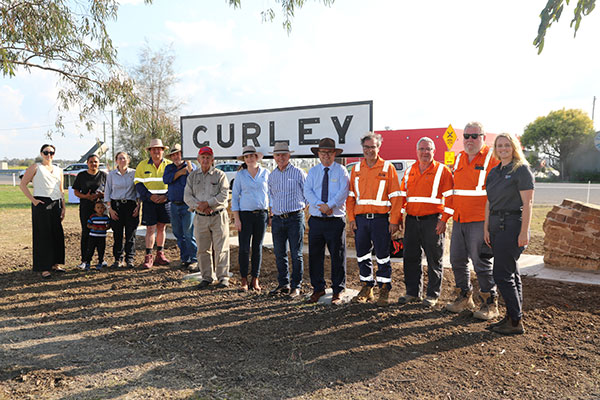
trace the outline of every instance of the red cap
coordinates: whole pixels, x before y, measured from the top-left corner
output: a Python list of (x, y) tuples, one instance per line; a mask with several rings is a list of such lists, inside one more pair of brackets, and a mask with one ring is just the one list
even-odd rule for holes
[(200, 148), (198, 155), (209, 154), (209, 155), (213, 155), (214, 154), (212, 148), (207, 146)]

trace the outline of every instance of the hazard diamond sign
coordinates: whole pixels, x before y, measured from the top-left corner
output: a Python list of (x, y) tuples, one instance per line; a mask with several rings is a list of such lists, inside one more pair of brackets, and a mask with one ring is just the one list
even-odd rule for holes
[(451, 124), (450, 124), (445, 132), (443, 136), (443, 138), (446, 144), (447, 144), (448, 150), (450, 150), (457, 139), (456, 134)]

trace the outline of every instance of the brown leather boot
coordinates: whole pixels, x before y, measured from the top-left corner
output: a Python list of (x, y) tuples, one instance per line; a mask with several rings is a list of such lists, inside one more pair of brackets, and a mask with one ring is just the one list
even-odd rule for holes
[(508, 317), (504, 323), (500, 325), (496, 326), (491, 329), (494, 332), (505, 335), (522, 334), (524, 333), (524, 329), (522, 321), (522, 318), (516, 321), (509, 317)]
[(379, 290), (379, 297), (377, 301), (377, 306), (388, 306), (389, 304), (389, 294), (391, 289), (390, 284), (384, 283)]
[(363, 286), (361, 290), (352, 300), (352, 302), (357, 303), (364, 303), (369, 302), (374, 300), (373, 287), (368, 285), (366, 281), (362, 283)]

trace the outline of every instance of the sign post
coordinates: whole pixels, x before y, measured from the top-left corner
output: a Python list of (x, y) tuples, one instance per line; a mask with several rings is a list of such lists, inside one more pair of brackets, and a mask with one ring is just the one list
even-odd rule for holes
[(444, 161), (446, 165), (452, 166), (455, 161), (455, 153), (450, 150), (456, 141), (457, 140), (456, 133), (453, 128), (451, 124), (450, 124), (444, 133), (443, 138), (446, 144), (448, 149), (445, 153)]

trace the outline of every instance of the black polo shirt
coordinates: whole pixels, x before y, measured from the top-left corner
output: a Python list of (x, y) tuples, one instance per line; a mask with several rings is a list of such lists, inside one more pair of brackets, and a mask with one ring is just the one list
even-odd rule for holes
[(487, 195), (490, 206), (490, 211), (520, 211), (523, 205), (519, 191), (534, 190), (534, 178), (533, 174), (527, 165), (523, 165), (511, 172), (513, 165), (513, 161), (507, 165), (503, 167), (501, 163), (492, 169), (489, 173), (486, 180), (486, 187)]

